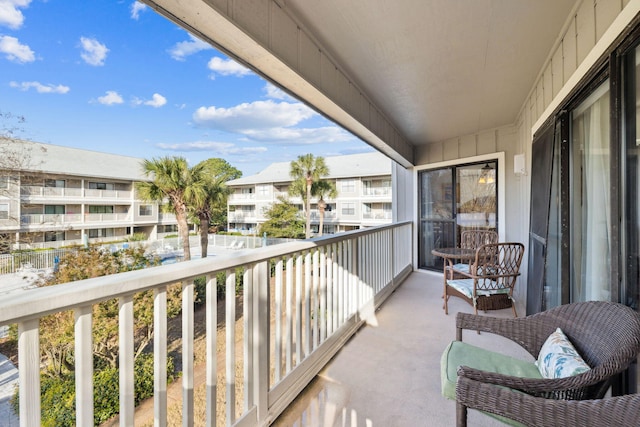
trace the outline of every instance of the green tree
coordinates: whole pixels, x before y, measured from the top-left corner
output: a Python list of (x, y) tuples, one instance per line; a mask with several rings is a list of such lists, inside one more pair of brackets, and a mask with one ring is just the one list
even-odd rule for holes
[[(38, 285), (48, 286), (150, 267), (159, 264), (159, 260), (147, 258), (142, 247), (124, 249), (113, 253), (93, 247), (62, 256), (58, 267), (58, 271)], [(53, 377), (59, 377), (74, 370), (73, 350), (74, 324), (74, 317), (71, 310), (46, 316), (41, 321), (41, 349), (45, 356), (46, 368), (45, 373)], [(113, 368), (117, 367), (118, 359), (118, 301), (114, 299), (93, 305), (93, 352), (96, 359)], [(136, 321), (136, 357), (142, 353), (153, 337), (153, 296), (151, 291), (137, 293), (134, 297), (134, 313)], [(168, 314), (172, 317), (180, 311), (180, 283), (168, 287)]]
[[(243, 173), (229, 164), (226, 160), (218, 158), (210, 158), (199, 163), (195, 168), (195, 172), (200, 174), (200, 176), (194, 176), (194, 190), (190, 194), (191, 198), (187, 201), (192, 215), (196, 218), (200, 225), (200, 240), (202, 257), (206, 258), (208, 250), (208, 236), (210, 225), (215, 222), (218, 226), (222, 223), (226, 223), (226, 207), (229, 191), (225, 184), (228, 180), (239, 178)], [(220, 213), (224, 211), (224, 218)]]
[(338, 193), (334, 182), (325, 180), (320, 180), (313, 183), (312, 187), (311, 192), (313, 196), (318, 197), (317, 205), (319, 213), (319, 227), (318, 236), (322, 236), (323, 230), (325, 211), (327, 204), (323, 197), (332, 198), (337, 197)]
[(169, 208), (176, 216), (178, 224), (178, 233), (183, 247), (185, 260), (191, 260), (189, 240), (188, 221), (188, 201), (193, 199), (195, 192), (201, 191), (202, 183), (202, 164), (190, 168), (185, 158), (181, 157), (162, 157), (150, 160), (146, 159), (142, 163), (143, 172), (147, 177), (151, 177), (152, 181), (136, 183), (140, 198), (149, 201), (155, 201), (163, 204), (167, 199)]
[(260, 233), (266, 233), (268, 236), (282, 238), (295, 238), (299, 239), (304, 237), (304, 222), (300, 216), (297, 206), (293, 204), (289, 201), (282, 197), (278, 197), (279, 202), (271, 204), (264, 212), (267, 221), (260, 225)]
[[(329, 169), (326, 165), (324, 158), (320, 156), (316, 157), (312, 154), (299, 155), (297, 160), (291, 162), (290, 169), (290, 175), (294, 181), (290, 187), (289, 194), (294, 195), (298, 195), (303, 198), (305, 206), (305, 237), (308, 238), (311, 236), (311, 228), (310, 224), (311, 220), (310, 201), (312, 194), (312, 189), (313, 183), (318, 181), (329, 174)], [(304, 193), (302, 190), (304, 187)]]

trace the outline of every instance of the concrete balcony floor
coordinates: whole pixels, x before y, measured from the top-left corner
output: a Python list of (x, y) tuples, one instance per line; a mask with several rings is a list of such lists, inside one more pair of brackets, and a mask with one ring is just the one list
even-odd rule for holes
[[(447, 344), (455, 338), (455, 313), (461, 311), (473, 313), (472, 307), (458, 298), (449, 298), (449, 315), (445, 315), (442, 306), (442, 274), (426, 272), (414, 272), (377, 311), (374, 324), (366, 325), (359, 330), (288, 409), (275, 421), (274, 426), (377, 427), (455, 426), (455, 402), (444, 398), (440, 392), (440, 357)], [(517, 345), (501, 337), (485, 333), (479, 334), (468, 332), (463, 334), (464, 341), (483, 347), (500, 350), (515, 357), (532, 360), (531, 356)], [(503, 424), (484, 414), (470, 409), (468, 420), (470, 426), (479, 427), (499, 426)], [(512, 317), (511, 309), (481, 314), (499, 317)], [(517, 305), (519, 316), (525, 315), (524, 307)]]

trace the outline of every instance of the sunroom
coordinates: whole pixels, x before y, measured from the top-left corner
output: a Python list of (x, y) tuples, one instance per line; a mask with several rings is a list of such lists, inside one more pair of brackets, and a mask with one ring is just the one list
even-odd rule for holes
[[(525, 243), (526, 250), (515, 297), (520, 313), (533, 314), (564, 303), (592, 300), (618, 301), (637, 310), (640, 282), (638, 182), (640, 171), (637, 147), (640, 63), (640, 0), (449, 1), (445, 0), (376, 1), (234, 0), (144, 0), (155, 10), (303, 101), (393, 159), (393, 225), (244, 253), (234, 258), (163, 267), (161, 272), (130, 273), (125, 280), (105, 279), (90, 282), (90, 297), (71, 286), (57, 298), (44, 292), (0, 305), (1, 323), (20, 322), (21, 352), (20, 376), (26, 394), (20, 398), (22, 425), (39, 425), (35, 410), (39, 390), (26, 386), (38, 375), (37, 362), (29, 357), (37, 344), (37, 316), (68, 308), (76, 311), (76, 353), (82, 369), (90, 369), (91, 303), (108, 298), (121, 299), (121, 425), (132, 425), (135, 411), (126, 399), (131, 397), (132, 293), (153, 288), (159, 312), (155, 331), (164, 331), (162, 310), (166, 284), (182, 280), (185, 314), (193, 296), (193, 278), (203, 276), (215, 290), (215, 273), (240, 268), (251, 289), (245, 289), (243, 334), (227, 334), (226, 364), (226, 425), (264, 425), (290, 422), (277, 418), (326, 365), (347, 356), (339, 350), (359, 328), (375, 328), (376, 309), (384, 319), (385, 306), (399, 304), (393, 291), (427, 292), (430, 303), (421, 308), (407, 302), (399, 311), (409, 319), (439, 319), (420, 323), (421, 333), (408, 333), (417, 322), (399, 322), (399, 336), (437, 346), (442, 333), (453, 330), (453, 315), (445, 316), (441, 308), (442, 260), (432, 255), (432, 248), (455, 245), (465, 227), (497, 230), (500, 240)], [(394, 418), (401, 425), (412, 425), (452, 406), (430, 388), (405, 391), (430, 403), (421, 405), (408, 396), (385, 402), (384, 397), (397, 392), (390, 381), (381, 381), (371, 401), (358, 408), (347, 397), (339, 415), (353, 425), (385, 425)], [(183, 423), (194, 424), (192, 343), (193, 316), (184, 316)], [(380, 371), (398, 370), (439, 383), (437, 359), (397, 366), (372, 352), (366, 355)], [(76, 379), (79, 426), (93, 420), (91, 374)], [(166, 425), (166, 384), (162, 384), (165, 344), (158, 340), (156, 425)], [(207, 414), (215, 419), (216, 365), (208, 359)], [(614, 383), (613, 394), (638, 391), (634, 365)], [(326, 401), (315, 399), (315, 410), (292, 420), (290, 425), (318, 425), (314, 414), (327, 409)], [(233, 301), (227, 301), (227, 326), (236, 316)], [(444, 418), (423, 425), (448, 425), (453, 418)], [(242, 369), (238, 384), (233, 374), (236, 361)], [(481, 417), (476, 425), (493, 425)], [(215, 352), (216, 340), (206, 343)], [(453, 310), (469, 310), (463, 304)]]

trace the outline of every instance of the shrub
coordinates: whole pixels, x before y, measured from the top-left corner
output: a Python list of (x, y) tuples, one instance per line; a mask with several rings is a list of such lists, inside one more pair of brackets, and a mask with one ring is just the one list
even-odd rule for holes
[[(45, 427), (72, 427), (76, 425), (75, 418), (75, 380), (73, 374), (62, 377), (52, 377), (41, 374), (41, 425)], [(98, 425), (110, 419), (119, 413), (119, 369), (109, 367), (104, 369), (94, 372), (94, 424)], [(153, 365), (153, 353), (143, 353), (135, 360), (134, 369), (135, 382), (134, 386), (135, 406), (145, 399), (153, 396), (154, 388)], [(167, 366), (167, 382), (172, 382), (176, 377), (175, 369), (172, 357), (168, 357)], [(19, 413), (19, 396), (17, 387), (11, 402), (14, 412)]]

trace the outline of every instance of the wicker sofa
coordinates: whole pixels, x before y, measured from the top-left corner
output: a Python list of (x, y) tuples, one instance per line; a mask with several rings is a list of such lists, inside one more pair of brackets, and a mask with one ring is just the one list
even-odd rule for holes
[[(457, 400), (457, 417), (459, 426), (466, 425), (467, 405), (472, 406), (467, 398), (472, 392), (478, 395), (473, 401), (475, 406), (483, 394), (475, 390), (477, 385), (491, 384), (509, 388), (534, 397), (549, 399), (574, 400), (601, 399), (607, 391), (612, 377), (625, 370), (640, 352), (640, 315), (628, 307), (616, 303), (591, 301), (564, 305), (544, 312), (522, 318), (508, 319), (458, 313), (456, 318), (457, 338), (444, 352), (441, 363), (442, 391), (445, 397)], [(520, 345), (536, 359), (544, 343), (557, 328), (561, 328), (584, 360), (592, 368), (586, 372), (569, 377), (553, 379), (542, 378), (533, 362), (522, 361), (488, 350), (469, 345), (462, 341), (463, 330), (486, 332), (501, 335)], [(456, 390), (456, 381), (463, 382), (462, 378), (471, 380)], [(508, 417), (508, 413), (496, 411), (486, 411), (492, 414)], [(513, 425), (522, 425), (514, 421)]]

